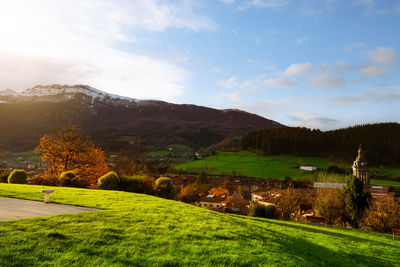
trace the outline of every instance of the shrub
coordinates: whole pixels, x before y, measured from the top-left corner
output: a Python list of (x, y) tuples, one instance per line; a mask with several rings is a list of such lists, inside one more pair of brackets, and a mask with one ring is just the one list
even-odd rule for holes
[(154, 193), (153, 186), (153, 180), (149, 178), (146, 176), (121, 176), (119, 180), (119, 190), (137, 193), (152, 194)]
[(25, 171), (21, 169), (16, 169), (11, 172), (8, 177), (8, 183), (21, 184), (26, 184), (27, 182), (27, 176)]
[(276, 206), (274, 205), (267, 205), (269, 206), (265, 206), (265, 212), (266, 218), (275, 218), (277, 217), (277, 213)]
[(61, 173), (59, 178), (58, 181), (61, 186), (70, 187), (74, 187), (78, 186), (78, 181), (74, 172), (72, 171), (66, 171)]
[(257, 202), (252, 202), (250, 206), (249, 212), (249, 216), (267, 218), (275, 218), (277, 217), (277, 213), (276, 208), (274, 205), (270, 205), (266, 206), (262, 205)]
[(110, 190), (119, 190), (120, 188), (120, 180), (118, 176), (115, 172), (111, 171), (99, 178), (98, 183), (98, 187), (99, 189)]
[(46, 175), (37, 175), (33, 177), (33, 178), (30, 182), (30, 184), (37, 185), (53, 186), (57, 186), (59, 184), (58, 179), (57, 177), (54, 177)]
[(157, 196), (169, 199), (177, 200), (177, 195), (174, 187), (171, 180), (167, 177), (161, 177), (157, 179), (155, 183), (155, 192)]
[(8, 181), (8, 176), (10, 175), (11, 171), (6, 169), (4, 170), (0, 170), (0, 182), (7, 183)]

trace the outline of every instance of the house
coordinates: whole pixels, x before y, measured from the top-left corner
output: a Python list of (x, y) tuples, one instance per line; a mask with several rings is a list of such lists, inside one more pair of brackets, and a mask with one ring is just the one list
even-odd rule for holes
[(306, 188), (294, 188), (290, 189), (272, 189), (266, 192), (262, 199), (257, 201), (259, 203), (263, 205), (274, 205), (278, 207), (283, 200), (283, 198), (288, 194), (292, 194), (298, 198), (300, 210), (307, 210), (311, 209), (317, 195), (317, 189), (313, 188), (310, 189)]
[(260, 190), (256, 191), (255, 191), (251, 193), (251, 201), (254, 202), (262, 201), (263, 198), (268, 196), (269, 195), (268, 191)]
[(249, 211), (250, 201), (244, 199), (240, 197), (232, 196), (230, 196), (224, 201), (222, 203), (223, 212), (228, 213), (232, 213), (242, 215), (248, 215)]
[(211, 195), (207, 195), (205, 196), (201, 196), (199, 201), (195, 202), (195, 204), (196, 206), (209, 209), (214, 210), (222, 207), (222, 202), (226, 200), (228, 198), (224, 195), (220, 196)]
[(389, 187), (387, 186), (371, 186), (370, 189), (371, 197), (374, 198), (386, 198), (393, 199), (393, 201), (395, 197), (395, 193), (393, 192), (389, 192)]
[(302, 165), (304, 166), (300, 166), (300, 170), (311, 171), (316, 171), (317, 169), (317, 167), (316, 166), (308, 165)]

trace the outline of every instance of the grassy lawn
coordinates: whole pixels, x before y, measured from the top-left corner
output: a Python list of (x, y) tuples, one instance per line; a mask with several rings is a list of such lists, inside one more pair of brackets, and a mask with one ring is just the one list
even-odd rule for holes
[(400, 186), (400, 181), (383, 180), (375, 179), (371, 179), (370, 182), (373, 185), (385, 185), (392, 186), (390, 185), (396, 186)]
[[(190, 265), (213, 266), (231, 265), (236, 266), (254, 266), (258, 265), (271, 266), (391, 266), (400, 265), (400, 241), (392, 240), (390, 235), (379, 234), (341, 228), (320, 226), (215, 213), (210, 211), (182, 203), (134, 193), (67, 188), (56, 188), (51, 197), (54, 202), (99, 208), (104, 210), (96, 212), (6, 221), (0, 222), (0, 266), (54, 265), (59, 266), (121, 266), (125, 265), (168, 266)], [(42, 200), (41, 186), (0, 184), (0, 195), (5, 196), (37, 200)]]
[(173, 152), (165, 150), (164, 150), (161, 150), (157, 151), (153, 151), (148, 153), (147, 156), (151, 157), (154, 156), (159, 156), (157, 157), (163, 156), (167, 156), (171, 154)]

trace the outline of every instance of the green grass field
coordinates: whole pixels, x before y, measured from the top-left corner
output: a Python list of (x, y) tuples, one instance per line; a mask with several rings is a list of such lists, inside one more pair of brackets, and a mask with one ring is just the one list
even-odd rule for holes
[[(320, 157), (302, 157), (289, 155), (269, 156), (262, 156), (246, 151), (241, 152), (219, 152), (218, 154), (199, 160), (187, 162), (174, 167), (178, 170), (184, 170), (189, 172), (198, 173), (205, 171), (209, 174), (222, 175), (230, 175), (234, 174), (240, 176), (262, 178), (271, 178), (284, 179), (287, 175), (293, 179), (298, 179), (302, 177), (314, 177), (316, 173), (299, 170), (298, 166), (303, 165), (313, 165), (321, 169), (325, 169), (332, 165), (336, 165), (342, 168), (348, 168), (352, 167), (340, 162), (333, 162)], [(372, 184), (400, 185), (399, 181), (379, 180), (372, 180)], [(391, 175), (400, 174), (400, 169), (396, 168), (383, 168)], [(345, 180), (343, 175), (342, 179)]]
[(330, 165), (325, 159), (317, 157), (298, 157), (285, 155), (277, 156), (260, 156), (250, 152), (242, 151), (244, 152), (219, 152), (218, 154), (199, 160), (189, 162), (176, 166), (176, 169), (200, 173), (201, 171), (205, 171), (210, 174), (222, 175), (227, 174), (231, 175), (233, 172), (237, 175), (244, 176), (262, 178), (273, 178), (284, 179), (287, 175), (294, 179), (297, 179), (304, 176), (314, 176), (311, 172), (299, 170), (298, 165), (314, 165), (320, 168), (326, 168)]
[[(7, 221), (0, 221), (0, 266), (127, 266), (179, 266), (183, 265), (214, 266), (400, 266), (400, 241), (392, 240), (390, 235), (371, 233), (343, 228), (308, 225), (298, 223), (221, 214), (178, 202), (145, 195), (123, 192), (66, 188), (57, 188), (50, 198), (56, 202), (98, 208), (104, 210), (95, 212)], [(41, 186), (0, 184), (0, 195), (42, 201)]]

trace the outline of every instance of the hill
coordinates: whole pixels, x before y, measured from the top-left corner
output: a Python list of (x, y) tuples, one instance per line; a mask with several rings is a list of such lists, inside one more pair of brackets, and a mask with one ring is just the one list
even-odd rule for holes
[(65, 125), (69, 122), (81, 126), (86, 133), (91, 135), (96, 143), (104, 148), (115, 151), (133, 144), (144, 146), (178, 144), (188, 145), (195, 148), (204, 147), (217, 142), (228, 136), (242, 136), (253, 130), (283, 126), (278, 123), (253, 114), (238, 110), (219, 110), (195, 105), (175, 104), (153, 100), (140, 100), (109, 94), (85, 85), (65, 86), (57, 85), (44, 86), (40, 85), (18, 93), (10, 90), (0, 91), (0, 145), (10, 150), (25, 151), (30, 150), (37, 144), (40, 137), (51, 127)]
[[(271, 265), (288, 266), (359, 266), (394, 266), (400, 264), (400, 241), (392, 240), (390, 235), (371, 233), (343, 228), (306, 225), (298, 223), (221, 214), (199, 208), (186, 204), (145, 195), (122, 192), (66, 188), (56, 188), (51, 197), (54, 202), (98, 208), (103, 211), (86, 213), (8, 221), (0, 222), (0, 266), (26, 266), (31, 265), (120, 266), (125, 265), (140, 266), (179, 266), (183, 265), (220, 266), (226, 265), (239, 266)], [(0, 195), (37, 200), (42, 200), (40, 189), (45, 188), (38, 186), (0, 184)]]

